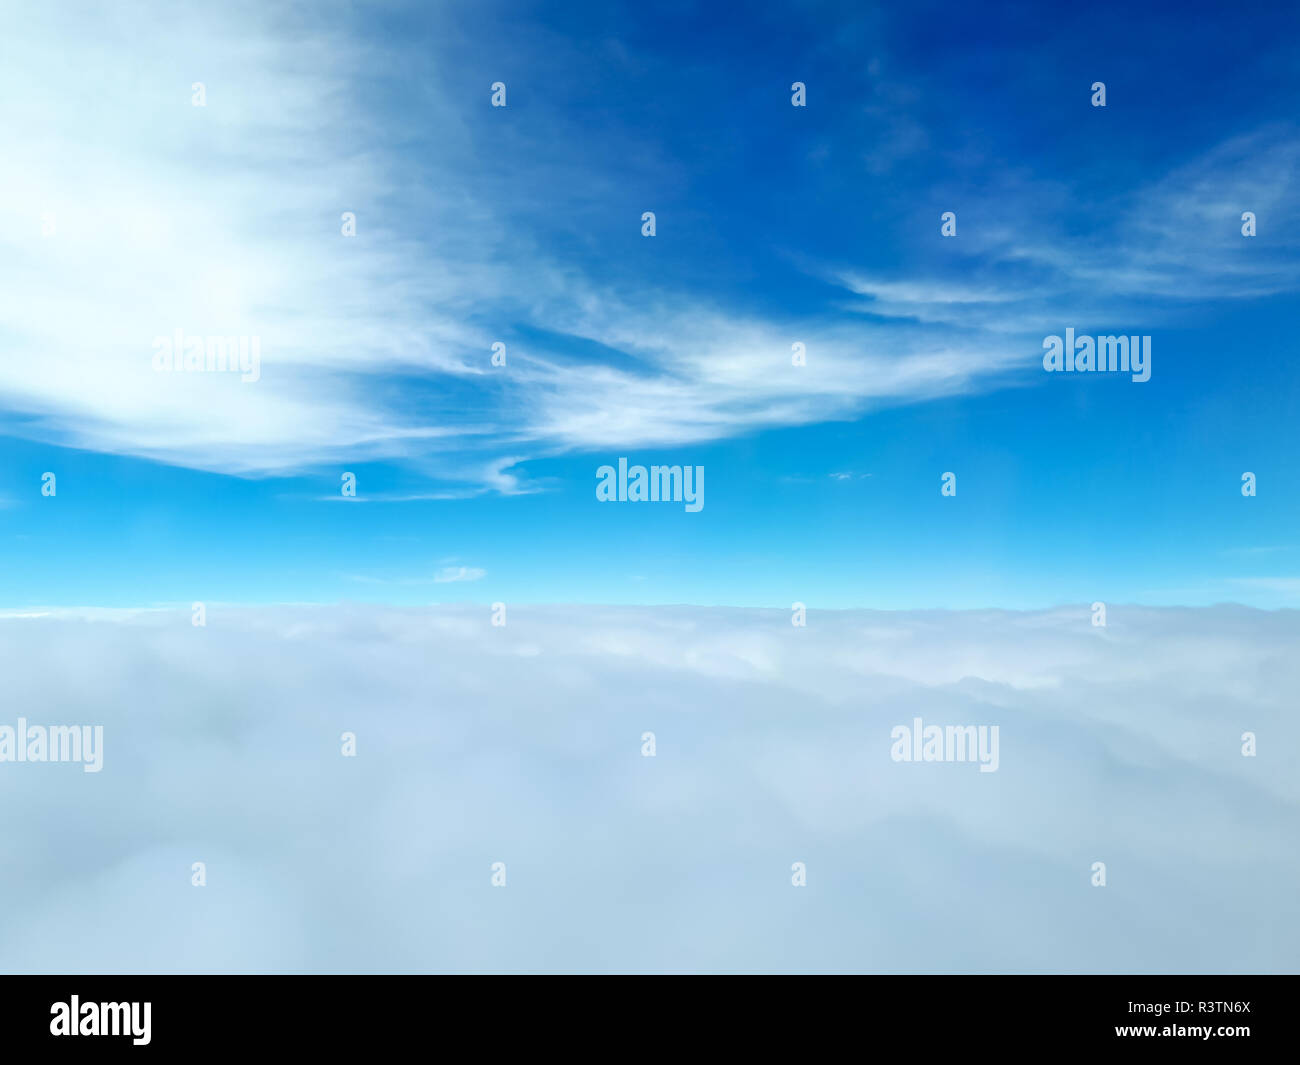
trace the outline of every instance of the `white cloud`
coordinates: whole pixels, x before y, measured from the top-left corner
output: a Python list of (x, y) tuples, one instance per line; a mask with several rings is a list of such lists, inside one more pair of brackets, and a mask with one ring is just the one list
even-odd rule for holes
[[(474, 149), (462, 111), (433, 83), (422, 104), (420, 135), (436, 130), (437, 155), (412, 152), (409, 122), (362, 103), (362, 93), (408, 65), (401, 41), (386, 52), (365, 44), (342, 7), (317, 13), (309, 33), (256, 4), (214, 5), (156, 19), (148, 5), (127, 4), (68, 20), (55, 9), (37, 9), (10, 35), (10, 60), (0, 71), (0, 114), (8, 144), (0, 165), (7, 192), (0, 215), (0, 306), (12, 344), (0, 367), (0, 405), (15, 432), (58, 443), (242, 475), (286, 473), (343, 460), (394, 459), (426, 464), (431, 475), (495, 492), (537, 491), (508, 469), (526, 458), (580, 448), (687, 443), (856, 415), (869, 408), (993, 385), (1007, 368), (1000, 346), (914, 338), (852, 323), (838, 327), (735, 313), (705, 305), (693, 294), (641, 287), (631, 296), (533, 248), (526, 230), (497, 216), (511, 204), (485, 205), (471, 179)], [(262, 349), (261, 381), (245, 385), (234, 375), (154, 373), (152, 341), (179, 328), (191, 335), (257, 335)], [(517, 322), (552, 339), (511, 347), (508, 367), (495, 370), (486, 361), (501, 322)], [(580, 340), (603, 344), (626, 356), (618, 368), (574, 356)], [(809, 367), (790, 367), (792, 337), (809, 343)], [(357, 237), (339, 235), (344, 210), (357, 214)], [(205, 82), (207, 107), (190, 106), (190, 85)], [(56, 235), (40, 235), (45, 214), (56, 216)], [(397, 385), (398, 374), (420, 383), (421, 392)]]
[(480, 568), (463, 566), (448, 566), (439, 570), (434, 579), (436, 583), (464, 582), (481, 580), (486, 574), (486, 570)]
[[(209, 608), (207, 628), (192, 628), (188, 610), (5, 618), (0, 651), (9, 718), (104, 725), (104, 769), (97, 775), (58, 765), (0, 763), (0, 939), (6, 971), (494, 971), (1289, 972), (1300, 949), (1295, 893), (1300, 792), (1297, 774), (1300, 612), (1234, 608), (1158, 610), (1110, 604), (1108, 628), (1093, 628), (1084, 604), (1047, 612), (810, 612), (807, 629), (792, 628), (788, 610), (511, 607), (507, 627), (493, 628), (487, 605), (406, 610), (359, 607)], [(1001, 768), (982, 775), (972, 765), (892, 763), (889, 730), (917, 716), (936, 724), (998, 724)], [(209, 887), (190, 887), (190, 864), (207, 861)], [(1089, 886), (1091, 862), (1107, 862), (1109, 887)], [(491, 862), (507, 862), (508, 887), (489, 887)], [(808, 888), (790, 887), (791, 862), (807, 862)], [(356, 732), (358, 757), (340, 757), (339, 735)], [(1258, 734), (1258, 757), (1240, 756), (1242, 732)], [(642, 732), (656, 732), (657, 757), (640, 757)]]
[[(933, 327), (950, 326), (992, 335), (1025, 336), (1060, 330), (1067, 323), (1139, 313), (1143, 320), (1185, 320), (1189, 303), (1252, 299), (1295, 290), (1300, 281), (1300, 266), (1280, 235), (1300, 221), (1290, 179), (1300, 161), (1300, 135), (1293, 124), (1277, 123), (1240, 135), (1193, 155), (1187, 162), (1137, 188), (1106, 193), (1108, 203), (1084, 232), (1067, 232), (1062, 222), (1096, 193), (1039, 182), (1028, 188), (1023, 175), (1011, 171), (966, 210), (982, 219), (979, 228), (965, 229), (949, 276), (904, 279), (875, 277), (851, 268), (813, 271), (867, 300), (844, 305), (860, 313)], [(1257, 238), (1241, 236), (1241, 212), (1250, 210), (1261, 220)], [(1014, 204), (1015, 219), (1006, 220), (1007, 204)]]
[(1300, 596), (1300, 577), (1275, 577), (1233, 578), (1231, 583), (1245, 587)]
[[(1219, 148), (1120, 203), (1118, 226), (1084, 245), (1051, 238), (1052, 220), (996, 227), (997, 205), (1022, 199), (991, 190), (982, 229), (964, 231), (960, 279), (873, 278), (845, 270), (841, 279), (876, 320), (785, 317), (712, 305), (698, 293), (640, 284), (631, 292), (539, 248), (520, 218), (546, 202), (508, 203), (477, 183), (475, 127), (433, 62), (416, 120), (380, 106), (369, 96), (410, 66), (407, 41), (377, 49), (345, 5), (313, 10), (310, 28), (259, 3), (212, 4), (157, 18), (154, 5), (126, 2), (69, 19), (54, 6), (36, 7), (8, 34), (8, 61), (0, 69), (0, 119), (7, 141), (0, 163), (0, 314), (7, 325), (6, 358), (0, 361), (0, 410), (6, 430), (68, 445), (247, 476), (291, 472), (341, 461), (400, 460), (467, 487), (394, 495), (397, 500), (539, 490), (509, 467), (569, 450), (697, 443), (772, 428), (854, 418), (875, 408), (1002, 386), (1042, 353), (1018, 337), (1060, 327), (1063, 296), (1075, 319), (1141, 293), (1193, 298), (1254, 296), (1294, 286), (1296, 267), (1271, 237), (1288, 227), (1287, 183), (1300, 147), (1290, 127), (1271, 128)], [(249, 385), (232, 375), (153, 373), (151, 340), (178, 327), (193, 335), (257, 335), (262, 341), (262, 379)], [(575, 156), (570, 173), (547, 161), (547, 189), (617, 189), (616, 177)], [(1228, 212), (1244, 204), (1260, 213), (1261, 235), (1245, 255)], [(508, 367), (491, 368), (487, 354), (506, 322), (535, 339), (511, 344)], [(912, 153), (926, 138), (905, 122), (889, 135), (886, 156)], [(574, 138), (581, 129), (539, 108), (536, 127)], [(357, 237), (339, 235), (341, 212), (357, 213)], [(808, 366), (790, 366), (791, 343), (807, 344)], [(190, 85), (205, 82), (207, 107), (190, 106)], [(1205, 257), (1194, 255), (1208, 228), (1222, 224)], [(453, 24), (441, 39), (449, 51), (464, 46)], [(581, 356), (594, 343), (612, 350), (609, 360)], [(44, 215), (56, 216), (57, 234), (41, 236)], [(678, 166), (651, 144), (655, 165)]]
[[(471, 206), (423, 189), (424, 221), (455, 215), (455, 236), (443, 236), (443, 258), (425, 261), (418, 241), (391, 227), (379, 204), (397, 192), (386, 162), (367, 154), (357, 136), (364, 124), (349, 91), (351, 80), (380, 60), (338, 29), (306, 36), (279, 36), (260, 5), (220, 5), (159, 21), (143, 4), (66, 17), (53, 9), (34, 11), (0, 77), (0, 108), (12, 141), (0, 164), (7, 191), (3, 206), (4, 268), (0, 304), (16, 342), (0, 367), (0, 405), (34, 421), (27, 430), (62, 443), (236, 473), (274, 472), (346, 454), (359, 459), (418, 453), (476, 433), (473, 424), (427, 424), (386, 405), (366, 375), (384, 367), (467, 373), (457, 349), (482, 341), (460, 321), (471, 291), (482, 299), (494, 289), (473, 261), (449, 268), (471, 224), (485, 245), (493, 239), (490, 221)], [(179, 327), (191, 335), (256, 335), (262, 340), (262, 380), (250, 386), (233, 375), (154, 373), (152, 339)], [(343, 239), (338, 218), (345, 209), (359, 213), (359, 237)], [(207, 107), (189, 104), (193, 80), (207, 85)], [(39, 219), (55, 215), (57, 233), (43, 238)]]

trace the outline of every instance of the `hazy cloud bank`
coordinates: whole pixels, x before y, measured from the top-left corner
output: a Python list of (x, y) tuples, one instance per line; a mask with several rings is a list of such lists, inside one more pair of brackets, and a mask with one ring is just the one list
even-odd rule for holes
[[(404, 610), (348, 606), (226, 610), (209, 604), (206, 628), (191, 627), (189, 610), (0, 617), (0, 658), (12, 695), (0, 724), (103, 724), (103, 772), (56, 764), (0, 764), (0, 969), (27, 971), (1294, 971), (1300, 942), (1300, 783), (1296, 773), (1299, 612), (1110, 607), (1107, 628), (1093, 628), (1085, 606), (1049, 612), (809, 612), (807, 628), (792, 628), (789, 612), (690, 608), (510, 608), (506, 627), (493, 628), (488, 606)], [(1000, 768), (892, 762), (890, 728), (913, 721), (1000, 726)], [(208, 887), (191, 887), (191, 862), (207, 862)], [(808, 887), (791, 887), (791, 863), (806, 862)], [(343, 731), (356, 732), (357, 757), (340, 756)], [(507, 887), (490, 886), (491, 864), (506, 862)], [(1106, 862), (1108, 886), (1090, 885), (1092, 862)], [(1258, 756), (1241, 756), (1244, 731), (1257, 733)], [(655, 732), (657, 756), (641, 756), (643, 732)]]

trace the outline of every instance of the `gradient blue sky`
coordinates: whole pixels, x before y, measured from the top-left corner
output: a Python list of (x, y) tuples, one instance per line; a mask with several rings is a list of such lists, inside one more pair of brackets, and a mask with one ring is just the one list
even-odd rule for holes
[[(0, 73), (0, 201), (0, 605), (142, 605), (189, 602), (472, 601), (1031, 608), (1076, 601), (1300, 606), (1300, 479), (1295, 324), (1300, 7), (1276, 5), (911, 5), (451, 4), (212, 6), (215, 10), (124, 4), (107, 11), (32, 6), (6, 33), (8, 59)], [(1044, 374), (1041, 339), (1066, 330), (1152, 335), (1152, 379)], [(152, 338), (179, 326), (192, 334), (259, 334), (262, 380), (152, 373)], [(619, 459), (705, 466), (705, 509), (596, 502), (595, 469)], [(358, 475), (358, 499), (339, 496), (341, 472)], [(940, 497), (942, 472), (958, 473), (958, 497)], [(808, 107), (790, 107), (791, 82), (806, 82)], [(490, 84), (507, 83), (508, 107), (490, 107)], [(341, 212), (357, 213), (357, 237), (339, 235)], [(957, 237), (940, 237), (940, 214), (957, 213)], [(1241, 497), (1242, 471), (1258, 475), (1258, 497)], [(1241, 236), (1241, 212), (1258, 214), (1258, 236)], [(40, 496), (42, 472), (58, 474), (57, 497)], [(808, 366), (790, 366), (792, 342), (807, 344)], [(657, 212), (657, 236), (639, 234), (645, 210)], [(206, 84), (207, 107), (190, 106), (192, 82)], [(488, 363), (496, 340), (507, 344), (507, 367)], [(1107, 107), (1089, 104), (1096, 80), (1107, 84)]]

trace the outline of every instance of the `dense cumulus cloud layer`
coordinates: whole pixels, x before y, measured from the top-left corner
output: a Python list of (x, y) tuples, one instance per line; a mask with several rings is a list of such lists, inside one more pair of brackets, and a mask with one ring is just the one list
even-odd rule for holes
[[(206, 627), (192, 627), (189, 611), (65, 612), (0, 618), (0, 657), (10, 696), (1, 724), (100, 724), (105, 729), (102, 772), (67, 764), (0, 763), (0, 970), (63, 972), (642, 971), (1215, 972), (1294, 970), (1300, 946), (1300, 778), (1297, 774), (1300, 613), (1227, 608), (1160, 610), (1112, 605), (1103, 629), (1083, 606), (1043, 612), (810, 612), (802, 629), (782, 610), (510, 606), (505, 627), (492, 627), (489, 606), (209, 608)], [(999, 726), (1000, 767), (892, 761), (890, 729), (919, 717), (927, 724)], [(193, 862), (207, 863), (207, 887), (191, 887)], [(342, 732), (356, 732), (357, 756), (341, 756)], [(1258, 755), (1242, 757), (1242, 733), (1257, 734)], [(507, 886), (490, 885), (492, 863), (506, 863)], [(792, 887), (792, 863), (806, 863), (807, 887)], [(1107, 886), (1091, 885), (1095, 861), (1106, 862)], [(655, 733), (656, 756), (641, 756), (644, 732)]]

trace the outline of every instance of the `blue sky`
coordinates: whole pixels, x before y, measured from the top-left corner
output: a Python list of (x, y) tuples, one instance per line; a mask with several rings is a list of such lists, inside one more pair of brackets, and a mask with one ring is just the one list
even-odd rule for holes
[[(0, 122), (7, 131), (0, 266), (0, 605), (132, 605), (192, 602), (602, 602), (894, 608), (1041, 607), (1070, 601), (1300, 606), (1295, 255), (1299, 12), (1265, 7), (908, 5), (905, 11), (846, 5), (530, 5), (228, 6), (154, 16), (129, 4), (106, 13), (35, 10), (9, 33), (14, 60), (0, 76)], [(1066, 331), (1152, 335), (1152, 379), (1045, 374), (1041, 340)], [(618, 459), (705, 467), (706, 507), (596, 502), (595, 469)], [(154, 373), (152, 339), (180, 327), (190, 334), (260, 336), (262, 378)], [(357, 499), (340, 496), (342, 472), (357, 474)], [(1241, 236), (1241, 212), (1257, 213), (1258, 236)], [(957, 497), (939, 495), (944, 471), (958, 474)], [(357, 236), (340, 236), (341, 212), (357, 214)], [(807, 107), (790, 106), (792, 82), (807, 84)], [(957, 236), (940, 236), (942, 212), (957, 213)], [(1092, 82), (1106, 83), (1107, 107), (1090, 106)], [(507, 107), (489, 105), (494, 81), (507, 84)], [(1257, 474), (1258, 496), (1241, 496), (1242, 472)], [(57, 473), (57, 496), (40, 496), (43, 472)], [(656, 236), (641, 236), (642, 211), (656, 212)], [(806, 344), (807, 366), (791, 366), (791, 343)], [(506, 344), (507, 366), (489, 364), (495, 341)]]
[[(11, 971), (521, 971), (1274, 972), (1292, 966), (1298, 940), (1294, 691), (1300, 686), (1300, 446), (1297, 442), (1300, 7), (1229, 5), (504, 4), (118, 0), (111, 5), (29, 4), (5, 27), (0, 96), (0, 673), (12, 679), (14, 720), (103, 726), (102, 773), (30, 760), (0, 770), (0, 969)], [(1001, 728), (1000, 769), (893, 761), (894, 727), (926, 724)], [(1044, 338), (1150, 335), (1152, 376), (1044, 372)], [(597, 501), (597, 470), (620, 461), (704, 469), (704, 504)], [(192, 338), (257, 338), (257, 374), (156, 370), (175, 329)], [(509, 863), (509, 890), (490, 884), (495, 862)]]

